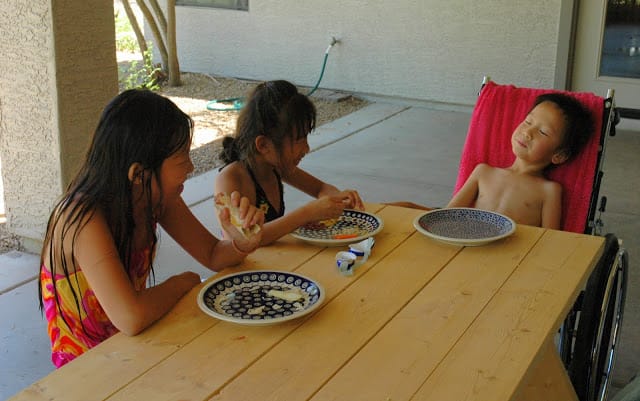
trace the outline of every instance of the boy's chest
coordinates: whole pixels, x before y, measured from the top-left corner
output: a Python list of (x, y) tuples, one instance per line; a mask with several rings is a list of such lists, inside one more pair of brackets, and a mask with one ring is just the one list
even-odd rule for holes
[(540, 225), (539, 221), (540, 217), (544, 198), (543, 181), (532, 177), (525, 177), (512, 174), (506, 174), (489, 177), (479, 182), (478, 195), (476, 201), (475, 207), (504, 214), (526, 224), (535, 225)]

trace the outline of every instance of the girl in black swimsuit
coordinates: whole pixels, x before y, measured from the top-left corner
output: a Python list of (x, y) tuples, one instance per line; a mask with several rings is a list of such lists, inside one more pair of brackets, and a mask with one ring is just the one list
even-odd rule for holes
[[(223, 140), (223, 149), (220, 156), (225, 163), (215, 181), (215, 193), (238, 191), (248, 197), (256, 207), (262, 209), (265, 215), (265, 224), (263, 228), (262, 245), (270, 243), (307, 223), (338, 217), (345, 208), (363, 209), (362, 201), (356, 190), (340, 190), (300, 169), (297, 165), (309, 150), (307, 135), (315, 128), (316, 116), (315, 107), (308, 97), (300, 93), (292, 83), (282, 80), (265, 82), (256, 86), (247, 99), (238, 119), (235, 134)], [(282, 181), (312, 196), (314, 200), (297, 209), (285, 214)]]

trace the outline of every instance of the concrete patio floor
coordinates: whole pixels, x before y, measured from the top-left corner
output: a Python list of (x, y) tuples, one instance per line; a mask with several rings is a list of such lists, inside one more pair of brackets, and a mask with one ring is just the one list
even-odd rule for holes
[[(457, 172), (460, 151), (463, 144), (471, 112), (470, 108), (439, 110), (433, 105), (393, 103), (386, 99), (318, 128), (318, 133), (309, 137), (312, 151), (302, 162), (301, 167), (322, 179), (342, 188), (356, 188), (366, 202), (409, 200), (426, 205), (439, 206), (446, 204), (451, 195)], [(640, 185), (640, 121), (623, 120), (618, 127), (616, 137), (610, 138), (601, 195), (608, 195), (608, 200), (604, 231), (614, 233), (624, 240), (624, 247), (629, 251), (631, 264), (629, 286), (621, 342), (614, 370), (612, 394), (640, 370), (640, 271), (636, 266), (640, 251), (640, 193), (636, 190)], [(45, 322), (38, 310), (36, 279), (39, 256), (20, 252), (11, 252), (0, 256), (0, 399), (6, 399), (53, 370)], [(212, 195), (215, 170), (189, 180), (185, 186), (184, 196), (196, 216), (214, 233), (220, 232), (213, 214)], [(212, 275), (181, 250), (168, 236), (162, 232), (156, 262), (156, 280), (160, 281), (180, 271), (193, 270), (205, 277)], [(307, 201), (309, 197), (290, 188), (285, 188), (285, 200), (289, 211)]]

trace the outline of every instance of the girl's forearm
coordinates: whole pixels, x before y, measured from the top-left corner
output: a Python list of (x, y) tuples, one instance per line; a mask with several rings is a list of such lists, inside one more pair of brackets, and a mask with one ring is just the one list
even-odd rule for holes
[(208, 263), (206, 267), (213, 271), (218, 271), (228, 267), (234, 266), (242, 262), (253, 250), (245, 250), (240, 248), (230, 239), (226, 239), (222, 240), (219, 240), (214, 248)]
[(275, 220), (265, 224), (263, 227), (263, 236), (260, 245), (262, 246), (270, 244), (282, 237), (292, 232), (302, 225), (314, 220), (305, 205)]
[(145, 289), (139, 292), (137, 296), (137, 302), (128, 311), (128, 313), (118, 319), (112, 319), (115, 326), (122, 332), (127, 335), (132, 336), (137, 335), (171, 310), (179, 300), (195, 286), (199, 281), (196, 274), (191, 272), (186, 272), (171, 277), (160, 284)]
[(330, 184), (325, 183), (323, 182), (322, 186), (319, 191), (317, 195), (317, 199), (323, 196), (329, 196), (337, 194), (341, 191), (336, 187)]

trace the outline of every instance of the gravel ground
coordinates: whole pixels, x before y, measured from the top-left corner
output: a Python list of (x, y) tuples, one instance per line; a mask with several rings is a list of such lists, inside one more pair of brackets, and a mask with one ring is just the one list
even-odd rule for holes
[(4, 221), (0, 225), (0, 254), (2, 254), (14, 250), (19, 250), (19, 251), (23, 250), (19, 237), (7, 231)]
[[(195, 122), (194, 139), (191, 152), (191, 157), (195, 167), (192, 177), (217, 168), (220, 164), (218, 157), (222, 137), (233, 134), (238, 111), (211, 111), (206, 108), (208, 102), (214, 99), (222, 99), (246, 96), (256, 82), (223, 77), (215, 77), (204, 74), (188, 73), (182, 73), (183, 85), (175, 88), (167, 87), (161, 88), (160, 93), (172, 99), (179, 107), (193, 118)], [(367, 101), (353, 97), (348, 97), (340, 101), (328, 101), (312, 97), (318, 113), (317, 118), (317, 125), (319, 126), (353, 112), (367, 105)], [(19, 238), (8, 231), (4, 222), (0, 222), (0, 254), (15, 250), (23, 250)], [(305, 88), (301, 88), (302, 93), (309, 90)]]

